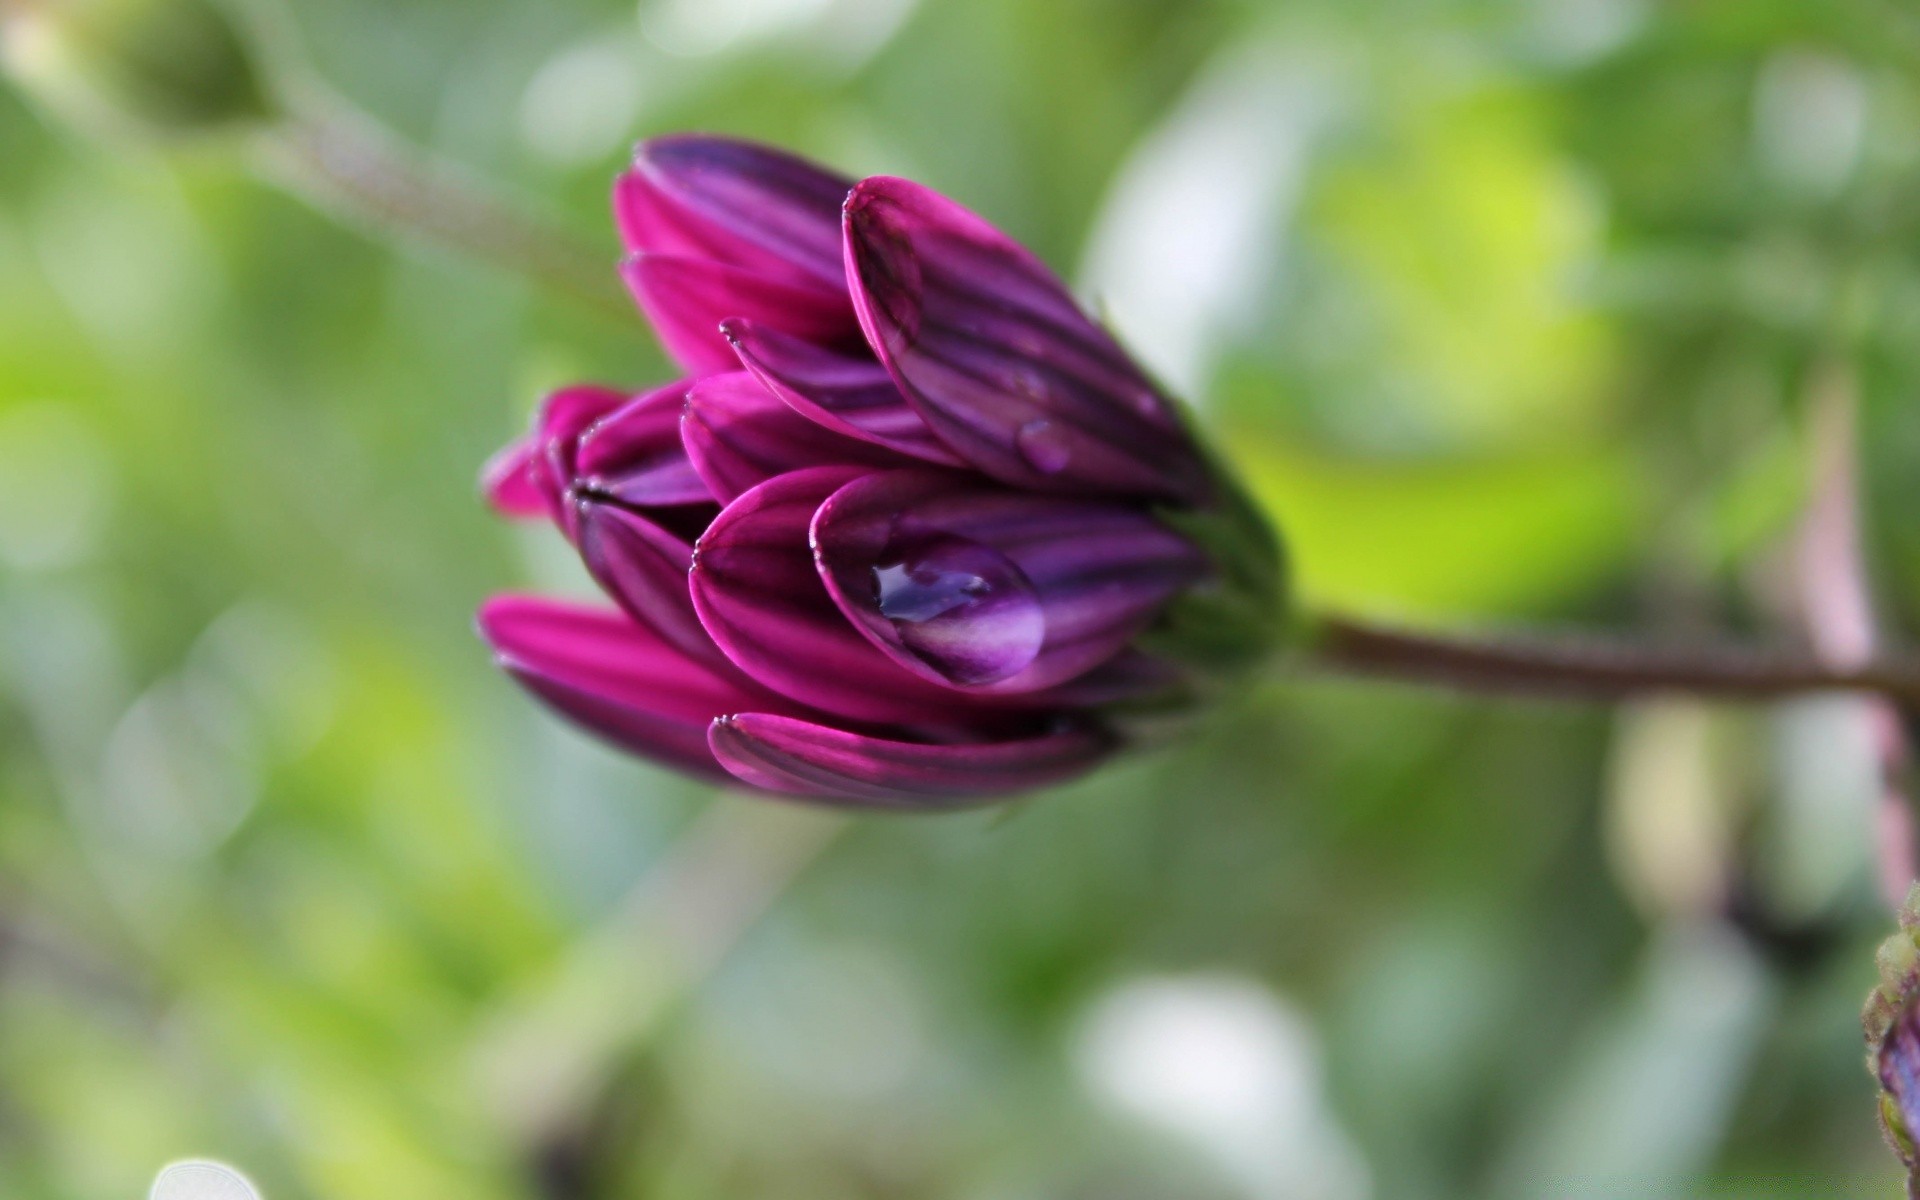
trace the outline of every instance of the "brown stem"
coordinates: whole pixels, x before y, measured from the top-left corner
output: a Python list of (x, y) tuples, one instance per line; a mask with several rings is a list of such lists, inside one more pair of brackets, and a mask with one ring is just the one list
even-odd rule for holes
[(632, 309), (617, 289), (615, 251), (601, 251), (522, 211), (474, 178), (427, 159), (352, 110), (331, 103), (269, 127), (262, 136), (263, 170), (273, 182), (341, 217), (381, 232), (417, 239), (520, 275), (620, 320), (632, 320)]
[(1665, 644), (1586, 636), (1548, 637), (1526, 635), (1495, 638), (1413, 632), (1330, 615), (1317, 620), (1308, 644), (1307, 663), (1332, 671), (1444, 686), (1471, 692), (1512, 693), (1608, 700), (1655, 693), (1681, 693), (1710, 698), (1757, 701), (1815, 692), (1862, 692), (1882, 695), (1907, 703), (1920, 702), (1920, 664), (1879, 659), (1840, 667), (1810, 655), (1729, 645)]

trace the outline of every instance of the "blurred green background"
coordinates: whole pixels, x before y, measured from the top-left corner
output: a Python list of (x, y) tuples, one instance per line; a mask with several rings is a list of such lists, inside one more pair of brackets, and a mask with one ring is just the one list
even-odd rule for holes
[[(491, 590), (584, 588), (556, 538), (494, 521), (475, 499), (475, 471), (548, 387), (585, 377), (641, 385), (668, 371), (640, 320), (605, 317), (494, 270), (340, 224), (263, 181), (246, 135), (164, 146), (88, 129), (0, 88), (0, 1194), (45, 1199), (137, 1197), (167, 1159), (212, 1154), (248, 1170), (269, 1200), (1055, 1200), (1894, 1196), (1899, 1170), (1878, 1139), (1856, 1015), (1888, 920), (1872, 878), (1872, 754), (1857, 705), (1834, 699), (1739, 711), (1661, 700), (1617, 710), (1474, 700), (1283, 674), (1198, 739), (1006, 813), (851, 821), (721, 796), (606, 752), (549, 719), (492, 671), (469, 616)], [(1069, 274), (1216, 432), (1286, 528), (1309, 602), (1410, 620), (1795, 634), (1799, 530), (1828, 413), (1858, 406), (1869, 552), (1889, 628), (1920, 616), (1920, 13), (1888, 0), (641, 0), (289, 0), (262, 21), (331, 87), (395, 132), (543, 207), (614, 265), (606, 192), (633, 138), (690, 127), (778, 141), (855, 173), (909, 173), (985, 212)]]

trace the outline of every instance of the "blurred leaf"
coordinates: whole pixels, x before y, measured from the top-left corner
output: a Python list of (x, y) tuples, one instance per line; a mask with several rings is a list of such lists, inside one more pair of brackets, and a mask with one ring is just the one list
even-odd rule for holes
[[(1387, 108), (1379, 125), (1330, 161), (1311, 200), (1309, 235), (1324, 249), (1353, 310), (1347, 348), (1371, 388), (1384, 389), (1407, 414), (1452, 438), (1555, 438), (1590, 427), (1607, 379), (1612, 345), (1604, 323), (1583, 304), (1579, 289), (1596, 262), (1603, 215), (1597, 198), (1545, 136), (1540, 99), (1516, 88), (1466, 88), (1415, 65), (1401, 70), (1382, 90)], [(1402, 68), (1389, 57), (1382, 70)]]
[(1640, 516), (1635, 499), (1636, 470), (1625, 454), (1608, 449), (1490, 461), (1396, 463), (1313, 456), (1270, 439), (1230, 435), (1225, 445), (1288, 542), (1300, 589), (1310, 603), (1346, 609), (1439, 617), (1540, 613), (1573, 599), (1610, 576), (1633, 551)]

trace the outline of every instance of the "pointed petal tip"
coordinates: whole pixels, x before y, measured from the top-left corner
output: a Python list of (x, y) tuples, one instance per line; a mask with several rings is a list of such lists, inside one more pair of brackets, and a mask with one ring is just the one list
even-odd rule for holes
[(730, 321), (745, 317), (804, 340), (827, 346), (843, 346), (859, 341), (859, 327), (848, 294), (811, 281), (794, 281), (748, 267), (682, 253), (646, 251), (628, 256), (622, 263), (620, 275), (671, 356), (698, 375), (738, 370), (739, 358), (723, 327)]
[(751, 371), (740, 371), (706, 377), (690, 389), (680, 422), (681, 436), (687, 455), (713, 495), (725, 504), (775, 476), (815, 466), (848, 465), (895, 467), (912, 463), (912, 459), (815, 421), (791, 406)]
[(1197, 503), (1210, 493), (1205, 466), (1167, 400), (1105, 329), (1089, 316), (1058, 276), (1030, 250), (963, 205), (919, 183), (881, 175), (861, 181), (849, 196), (843, 215), (845, 266), (855, 311), (868, 344), (936, 436), (985, 474), (1010, 485), (1037, 491), (1122, 495)]
[(912, 231), (904, 227), (913, 222), (927, 230), (941, 230), (991, 244), (1044, 271), (1048, 270), (1033, 253), (969, 207), (924, 183), (894, 175), (875, 175), (860, 179), (850, 190), (842, 207), (842, 222), (850, 239), (855, 232), (879, 232), (875, 227), (883, 223), (894, 227), (885, 231), (900, 239)]
[(526, 598), (509, 593), (491, 596), (484, 600), (475, 611), (472, 624), (474, 633), (491, 647), (495, 644), (497, 635), (496, 631), (503, 611), (509, 608), (515, 601), (522, 601)]
[(492, 455), (483, 466), (478, 481), (478, 489), (483, 500), (501, 515), (517, 519), (534, 519), (548, 515), (547, 505), (533, 474), (540, 451), (539, 440), (530, 437), (515, 441)]
[(710, 134), (672, 134), (644, 140), (635, 147), (631, 165), (615, 182), (613, 205), (625, 242), (634, 249), (680, 253), (723, 262), (788, 282), (835, 288), (843, 287), (840, 210), (852, 181), (786, 151), (742, 139)]
[(862, 212), (878, 199), (901, 194), (925, 194), (945, 199), (932, 189), (900, 176), (882, 174), (865, 177), (857, 181), (850, 190), (843, 206), (843, 214), (854, 215)]
[(625, 750), (707, 778), (724, 778), (708, 747), (707, 726), (715, 714), (780, 701), (746, 687), (681, 653), (616, 610), (525, 594), (504, 594), (487, 599), (475, 614), (479, 634), (492, 649), (495, 664), (554, 711), (581, 728)]
[(713, 503), (714, 499), (687, 459), (678, 426), (687, 395), (697, 380), (683, 379), (645, 392), (594, 422), (579, 438), (575, 469), (587, 488), (638, 509), (652, 509)]
[(845, 436), (887, 449), (912, 461), (962, 467), (966, 462), (938, 439), (901, 392), (889, 370), (863, 348), (851, 355), (813, 343), (750, 319), (733, 318), (723, 323), (722, 331), (740, 361), (775, 396), (809, 420)]
[(814, 178), (840, 181), (841, 177), (820, 165), (782, 148), (744, 137), (702, 131), (679, 131), (642, 138), (634, 144), (630, 160), (633, 168), (664, 173), (693, 168), (730, 171), (740, 174), (777, 168), (797, 171)]

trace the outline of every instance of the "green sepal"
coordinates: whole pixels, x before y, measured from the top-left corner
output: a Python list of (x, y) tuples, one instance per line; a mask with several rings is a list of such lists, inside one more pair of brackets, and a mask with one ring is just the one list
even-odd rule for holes
[(1216, 502), (1204, 508), (1156, 510), (1157, 518), (1198, 545), (1214, 563), (1214, 574), (1171, 601), (1158, 624), (1140, 639), (1140, 648), (1193, 667), (1207, 675), (1240, 676), (1266, 662), (1282, 641), (1290, 619), (1286, 561), (1280, 538), (1269, 520), (1225, 468), (1215, 462)]

